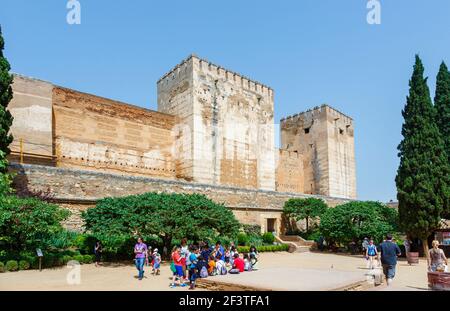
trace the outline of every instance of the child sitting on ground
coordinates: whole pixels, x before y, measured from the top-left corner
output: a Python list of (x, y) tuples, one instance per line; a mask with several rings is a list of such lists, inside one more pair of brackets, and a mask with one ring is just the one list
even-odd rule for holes
[(252, 267), (249, 256), (247, 253), (244, 253), (243, 257), (244, 259), (244, 271), (252, 271)]
[(200, 278), (204, 278), (208, 277), (208, 264), (204, 257), (201, 254), (198, 258), (197, 266), (197, 270)]
[(234, 255), (233, 262), (233, 268), (228, 272), (231, 274), (238, 274), (242, 272), (244, 272), (245, 264), (244, 260), (240, 258), (239, 259), (239, 254), (235, 253)]
[(250, 255), (250, 261), (252, 268), (252, 270), (258, 270), (258, 264), (257, 266), (258, 260), (258, 254), (257, 250), (255, 246), (251, 246), (250, 248), (250, 252), (249, 257)]
[(209, 257), (208, 268), (208, 273), (210, 276), (217, 275), (215, 274), (216, 270), (215, 268), (216, 266), (215, 261), (215, 257), (212, 253)]

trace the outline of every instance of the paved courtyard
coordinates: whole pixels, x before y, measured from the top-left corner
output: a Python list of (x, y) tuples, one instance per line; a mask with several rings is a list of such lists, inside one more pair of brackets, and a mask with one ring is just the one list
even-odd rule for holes
[[(260, 257), (260, 270), (237, 275), (217, 276), (208, 280), (216, 279), (220, 281), (275, 290), (326, 290), (337, 289), (346, 285), (366, 279), (368, 270), (364, 259), (357, 256), (350, 256), (321, 253), (262, 253)], [(163, 265), (160, 276), (154, 276), (147, 272), (145, 280), (139, 281), (135, 278), (136, 270), (133, 265), (125, 265), (114, 264), (97, 268), (93, 265), (81, 265), (81, 285), (69, 285), (66, 279), (69, 268), (48, 269), (41, 272), (34, 270), (0, 274), (0, 291), (9, 290), (125, 290), (134, 291), (138, 290), (155, 291), (168, 290), (187, 291), (187, 288), (169, 289), (171, 273), (168, 265)], [(426, 260), (421, 259), (420, 265), (410, 266), (404, 261), (400, 261), (397, 267), (397, 274), (392, 287), (381, 286), (370, 290), (427, 290)]]

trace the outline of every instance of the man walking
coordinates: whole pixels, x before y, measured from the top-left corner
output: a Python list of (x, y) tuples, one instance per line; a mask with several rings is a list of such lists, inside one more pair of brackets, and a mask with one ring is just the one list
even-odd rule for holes
[(388, 234), (385, 241), (380, 245), (381, 261), (383, 269), (383, 272), (385, 276), (387, 281), (387, 285), (390, 286), (395, 275), (397, 261), (397, 257), (401, 255), (401, 251), (397, 244), (392, 241), (392, 235)]

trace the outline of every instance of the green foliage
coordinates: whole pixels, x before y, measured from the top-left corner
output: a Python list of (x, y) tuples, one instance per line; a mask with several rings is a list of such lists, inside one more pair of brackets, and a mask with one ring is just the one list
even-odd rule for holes
[(237, 236), (237, 244), (240, 246), (244, 246), (248, 244), (249, 242), (249, 236), (247, 234), (243, 233), (239, 233)]
[(436, 81), (436, 89), (434, 102), (437, 113), (436, 116), (436, 122), (437, 124), (443, 139), (448, 159), (450, 160), (450, 73), (445, 63), (442, 62)]
[(328, 242), (340, 243), (345, 245), (353, 241), (358, 243), (366, 237), (372, 237), (376, 242), (380, 242), (386, 234), (395, 232), (397, 229), (397, 211), (379, 202), (364, 201), (366, 202), (356, 201), (351, 202), (329, 209), (322, 215), (320, 225), (320, 231)]
[(68, 255), (64, 255), (62, 259), (62, 261), (64, 265), (68, 263), (70, 261), (74, 259), (72, 257)]
[[(447, 158), (447, 164), (450, 165), (450, 73), (445, 63), (442, 62), (436, 81), (436, 89), (435, 98), (434, 102), (436, 110), (436, 122), (444, 142), (444, 148), (446, 152)], [(444, 207), (443, 218), (450, 219), (450, 193), (444, 193), (444, 197), (442, 199), (444, 202)]]
[(263, 242), (267, 244), (273, 244), (275, 240), (275, 237), (271, 232), (267, 232), (263, 234), (262, 237)]
[(46, 249), (49, 245), (47, 244), (51, 237), (60, 233), (63, 229), (60, 222), (68, 217), (69, 212), (55, 205), (31, 198), (23, 199), (12, 196), (0, 197), (0, 239), (5, 249), (18, 251), (25, 250), (34, 250), (38, 248)]
[[(289, 249), (289, 245), (287, 244), (283, 244), (279, 245), (274, 245), (260, 246), (257, 248), (258, 252), (273, 252), (288, 251)], [(250, 249), (250, 246), (239, 246), (237, 249), (240, 254), (244, 253), (248, 253)]]
[(319, 227), (312, 230), (312, 231), (299, 234), (303, 239), (312, 241), (316, 241), (320, 238), (321, 234)]
[(84, 261), (84, 256), (82, 255), (77, 255), (73, 257), (73, 260), (78, 261), (81, 265)]
[(284, 205), (283, 212), (288, 221), (288, 229), (293, 229), (289, 220), (294, 219), (297, 221), (304, 219), (306, 220), (306, 231), (309, 231), (309, 219), (319, 217), (325, 212), (328, 208), (326, 204), (322, 199), (315, 198), (311, 198), (301, 199), (296, 198), (287, 200)]
[(15, 260), (9, 260), (8, 262), (7, 260), (5, 267), (6, 271), (12, 271), (10, 272), (17, 271), (19, 267), (19, 266), (18, 262)]
[(449, 187), (449, 178), (450, 174), (448, 160), (444, 147), (444, 143), (436, 124), (436, 112), (431, 100), (429, 89), (427, 85), (427, 78), (423, 78), (424, 68), (420, 59), (417, 55), (413, 73), (409, 84), (410, 88), (406, 106), (402, 112), (404, 119), (402, 130), (403, 139), (398, 147), (400, 159), (400, 164), (396, 178), (396, 183), (398, 192), (397, 196), (399, 203), (399, 215), (402, 228), (408, 235), (425, 240), (439, 226), (444, 210), (443, 206), (450, 196)]
[(0, 273), (4, 273), (5, 271), (5, 266), (3, 262), (0, 262)]
[[(9, 103), (12, 99), (13, 95), (12, 88), (13, 76), (9, 72), (11, 68), (9, 63), (4, 56), (3, 52), (4, 46), (4, 42), (0, 26), (0, 151), (3, 151), (0, 155), (0, 176), (7, 173), (7, 168), (4, 167), (3, 163), (6, 157), (10, 152), (9, 145), (14, 140), (10, 132), (10, 127), (12, 126), (13, 118), (11, 114), (7, 108)], [(2, 183), (0, 179), (0, 188)]]
[(153, 239), (161, 239), (164, 246), (170, 249), (173, 239), (185, 238), (194, 241), (213, 239), (235, 238), (238, 233), (240, 226), (233, 213), (222, 204), (215, 203), (204, 195), (190, 194), (147, 193), (140, 195), (135, 195), (119, 198), (109, 198), (98, 201), (97, 205), (82, 214), (88, 231), (97, 237), (106, 245), (105, 237), (122, 239), (122, 241), (139, 236), (153, 237)]
[(43, 244), (46, 245), (50, 249), (55, 250), (66, 249), (73, 246), (78, 246), (75, 241), (79, 238), (80, 234), (71, 231), (65, 230), (61, 230), (59, 231), (58, 231), (54, 234), (50, 236), (45, 237), (43, 240)]
[(242, 230), (246, 235), (251, 236), (260, 236), (261, 232), (261, 226), (257, 225), (254, 225), (242, 224)]
[(85, 264), (89, 264), (93, 263), (94, 259), (95, 259), (93, 255), (83, 255), (83, 260), (81, 261)]
[(11, 186), (13, 178), (11, 174), (5, 173), (3, 172), (6, 172), (8, 168), (8, 162), (6, 158), (6, 154), (1, 149), (0, 152), (0, 196), (5, 196), (10, 194), (14, 192)]
[(19, 270), (28, 270), (30, 268), (30, 264), (29, 262), (25, 260), (20, 260), (18, 266), (19, 266)]

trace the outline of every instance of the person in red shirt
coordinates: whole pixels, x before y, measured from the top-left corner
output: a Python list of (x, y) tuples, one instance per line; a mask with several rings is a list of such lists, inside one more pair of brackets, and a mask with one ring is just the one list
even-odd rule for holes
[(186, 286), (187, 285), (183, 283), (181, 279), (183, 278), (184, 274), (183, 275), (182, 257), (180, 253), (181, 251), (181, 247), (179, 246), (175, 246), (172, 253), (172, 259), (174, 266), (175, 270), (173, 273), (173, 278), (170, 287), (173, 288), (177, 285), (176, 281), (178, 281), (178, 284), (182, 287)]
[(228, 272), (231, 274), (238, 274), (242, 272), (244, 272), (244, 260), (240, 258), (238, 253), (237, 253), (232, 257), (234, 257), (233, 268)]

